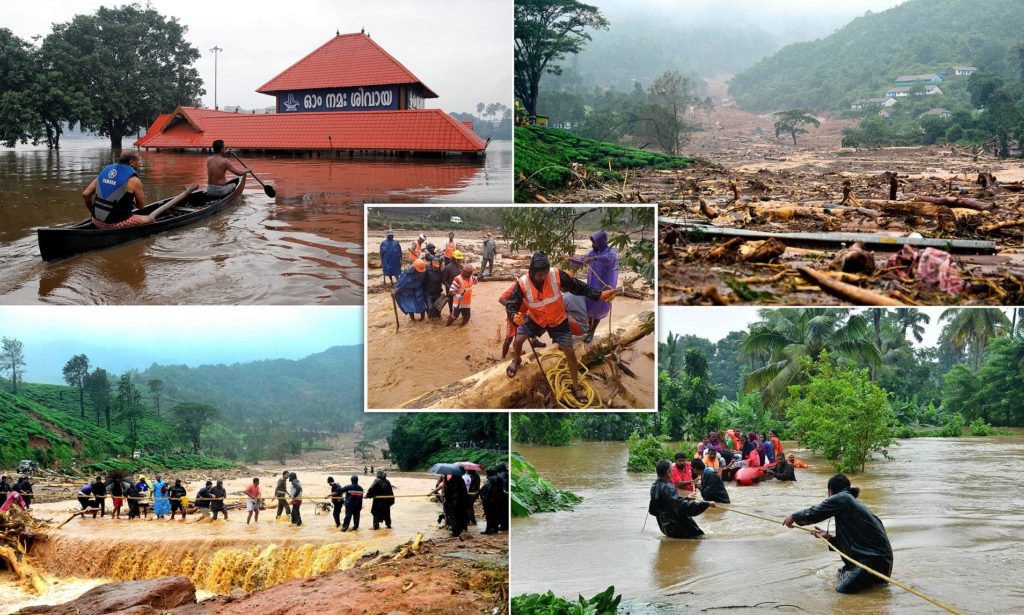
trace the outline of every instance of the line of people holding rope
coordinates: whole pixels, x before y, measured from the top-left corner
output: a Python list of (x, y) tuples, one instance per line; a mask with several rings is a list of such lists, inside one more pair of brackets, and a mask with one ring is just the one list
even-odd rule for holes
[(506, 464), (502, 462), (485, 470), (486, 478), (483, 482), (476, 469), (463, 470), (460, 466), (452, 464), (439, 464), (434, 471), (438, 473), (439, 477), (431, 493), (440, 499), (443, 509), (437, 520), (439, 526), (449, 529), (452, 537), (458, 537), (467, 532), (470, 525), (477, 526), (475, 506), (478, 498), (482, 504), (486, 525), (483, 535), (495, 534), (509, 529), (508, 501), (509, 483), (509, 475)]
[[(648, 514), (655, 517), (662, 533), (671, 538), (692, 539), (705, 534), (693, 519), (708, 509), (732, 503), (722, 477), (730, 471), (734, 474), (742, 468), (763, 468), (763, 478), (796, 481), (794, 466), (808, 466), (791, 454), (786, 455), (775, 432), (770, 431), (760, 436), (753, 431), (745, 433), (734, 429), (723, 432), (711, 432), (701, 440), (695, 459), (689, 460), (685, 453), (677, 453), (674, 463), (664, 458), (656, 463), (657, 478), (651, 487)], [(892, 574), (893, 552), (881, 520), (858, 499), (860, 491), (841, 473), (829, 478), (826, 499), (817, 505), (790, 514), (781, 523), (787, 527), (810, 525), (835, 518), (835, 534), (815, 526), (811, 533), (828, 541), (830, 547), (885, 575)], [(836, 592), (853, 593), (887, 581), (845, 560), (837, 572)], [(702, 500), (695, 499), (698, 490)]]

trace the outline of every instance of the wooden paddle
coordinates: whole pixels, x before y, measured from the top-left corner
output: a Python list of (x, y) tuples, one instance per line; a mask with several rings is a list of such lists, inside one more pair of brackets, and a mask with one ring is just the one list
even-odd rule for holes
[(166, 211), (186, 200), (192, 193), (198, 189), (197, 185), (193, 184), (185, 188), (183, 192), (173, 198), (163, 205), (159, 207), (150, 214), (154, 219), (154, 220)]
[(264, 187), (264, 191), (267, 196), (271, 198), (276, 198), (276, 191), (272, 185), (265, 184), (234, 152), (229, 152), (236, 160), (243, 165), (246, 169), (259, 184)]
[(392, 299), (393, 306), (396, 322), (396, 333), (400, 329), (398, 312), (397, 303), (395, 296), (395, 292), (393, 289), (390, 294)]

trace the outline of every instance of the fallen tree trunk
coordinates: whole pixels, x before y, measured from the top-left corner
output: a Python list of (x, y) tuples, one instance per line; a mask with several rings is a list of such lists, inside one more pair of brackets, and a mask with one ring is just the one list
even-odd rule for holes
[[(523, 360), (514, 379), (506, 375), (507, 361), (409, 401), (400, 407), (408, 409), (518, 409), (521, 400), (543, 385), (544, 376), (529, 352), (524, 348)], [(613, 333), (600, 335), (607, 325), (599, 327), (598, 335), (588, 347), (579, 342), (575, 346), (577, 357), (588, 366), (612, 350), (635, 342), (654, 332), (654, 311), (644, 311), (613, 323)], [(540, 356), (557, 356), (562, 353), (556, 346), (545, 350)]]
[(819, 271), (806, 267), (799, 267), (798, 270), (803, 277), (817, 285), (824, 291), (836, 297), (857, 305), (882, 306), (905, 306), (902, 302), (859, 287), (835, 280)]

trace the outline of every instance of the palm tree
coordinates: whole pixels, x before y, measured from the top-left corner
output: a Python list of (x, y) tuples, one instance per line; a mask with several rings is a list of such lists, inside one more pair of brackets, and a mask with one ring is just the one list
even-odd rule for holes
[(968, 348), (972, 355), (973, 371), (977, 372), (991, 339), (1007, 335), (1012, 327), (1011, 321), (1000, 308), (948, 308), (940, 315), (940, 321), (946, 322), (942, 335), (953, 349), (960, 351)]
[(896, 308), (892, 313), (891, 318), (893, 322), (900, 330), (903, 337), (906, 338), (908, 329), (918, 343), (922, 342), (925, 330), (924, 325), (930, 324), (930, 318), (926, 313), (914, 308)]
[(871, 367), (880, 363), (880, 353), (873, 343), (867, 321), (860, 315), (849, 316), (850, 310), (831, 308), (797, 308), (793, 309), (763, 309), (759, 311), (760, 321), (752, 325), (742, 342), (741, 356), (759, 356), (761, 365), (747, 374), (744, 381), (746, 392), (760, 390), (765, 404), (774, 405), (783, 397), (789, 386), (800, 381), (802, 377), (801, 360), (806, 357), (815, 360), (825, 351), (837, 359)]
[(683, 353), (682, 336), (669, 332), (665, 342), (659, 343), (659, 371), (667, 371), (670, 377), (675, 378), (678, 374)]

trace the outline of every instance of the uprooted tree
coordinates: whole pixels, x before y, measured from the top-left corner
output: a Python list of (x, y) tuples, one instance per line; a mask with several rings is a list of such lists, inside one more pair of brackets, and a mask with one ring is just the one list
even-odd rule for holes
[(503, 209), (502, 220), (505, 238), (513, 252), (523, 249), (547, 254), (554, 262), (558, 257), (575, 255), (575, 240), (589, 236), (578, 228), (584, 225), (590, 228), (596, 226), (606, 231), (609, 237), (609, 245), (618, 252), (620, 268), (631, 270), (643, 276), (649, 285), (653, 286), (654, 272), (654, 236), (655, 228), (654, 209), (650, 207), (618, 208), (575, 208), (569, 207)]

